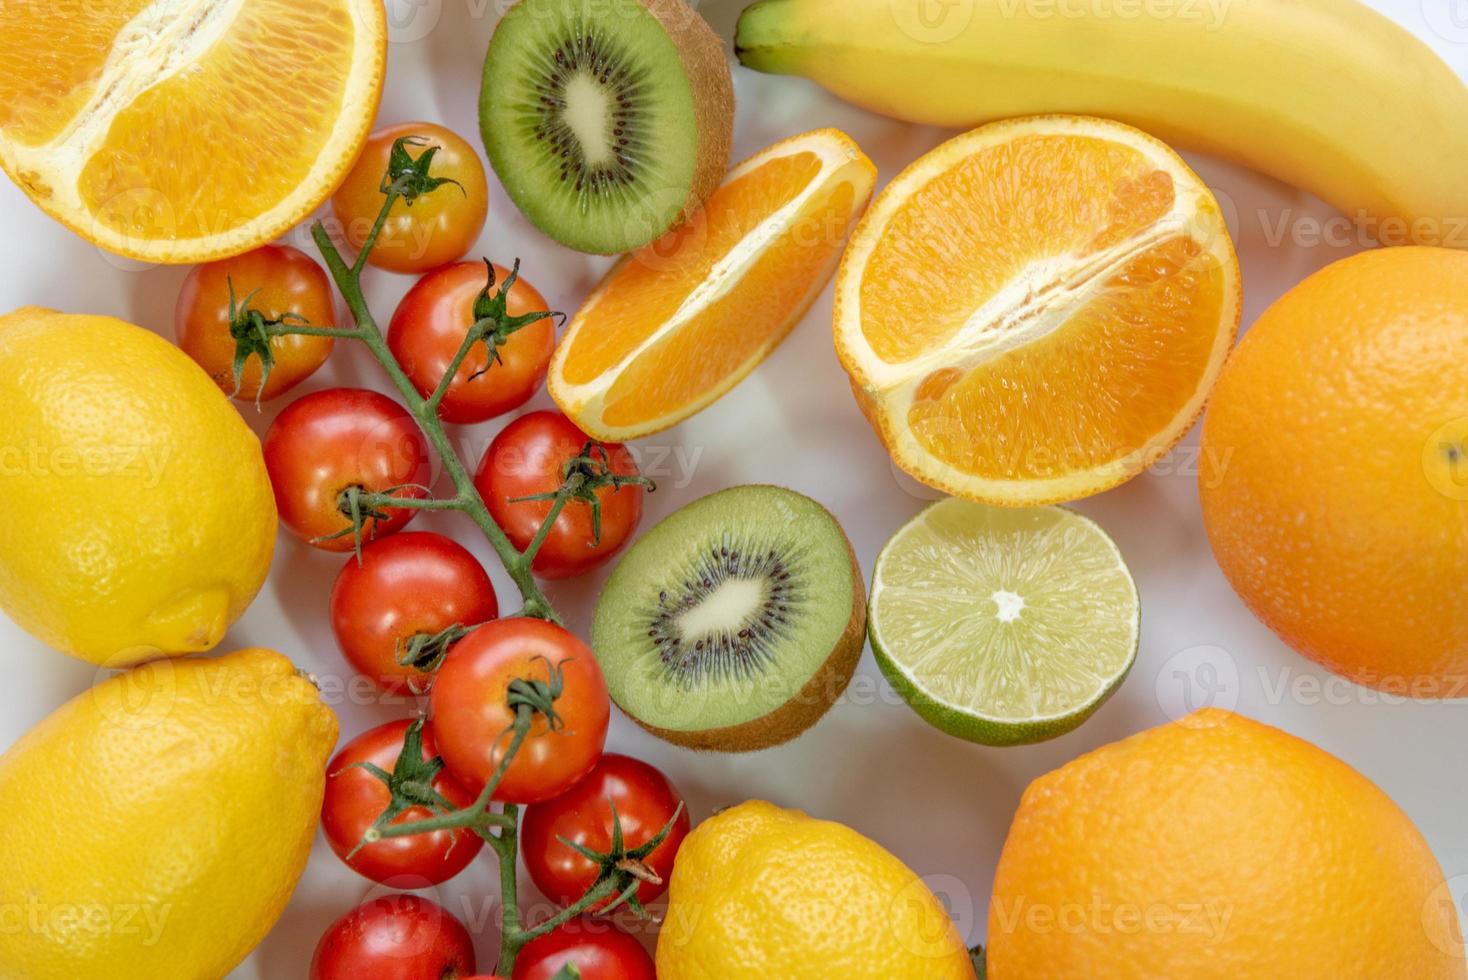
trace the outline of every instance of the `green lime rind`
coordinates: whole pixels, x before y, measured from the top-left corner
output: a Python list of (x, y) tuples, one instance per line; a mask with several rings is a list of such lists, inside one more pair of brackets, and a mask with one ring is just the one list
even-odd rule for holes
[[(875, 562), (869, 605), (870, 636), (876, 660), (890, 684), (923, 719), (950, 735), (993, 747), (1030, 744), (1062, 736), (1082, 725), (1120, 686), (1137, 660), (1140, 638), (1140, 600), (1136, 585), (1115, 544), (1096, 523), (1067, 508), (1003, 509), (957, 500), (943, 500), (922, 512), (894, 535)], [(1000, 591), (1026, 599), (1003, 620), (998, 602)]]

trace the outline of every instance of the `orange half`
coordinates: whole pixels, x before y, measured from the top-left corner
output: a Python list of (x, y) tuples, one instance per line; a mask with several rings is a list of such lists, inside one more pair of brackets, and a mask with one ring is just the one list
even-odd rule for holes
[(1100, 119), (1052, 116), (1018, 119), (983, 127), (944, 144), (906, 170), (881, 194), (858, 228), (839, 271), (835, 315), (835, 345), (863, 409), (898, 464), (915, 478), (954, 495), (992, 504), (1026, 506), (1078, 499), (1119, 484), (1140, 472), (1177, 443), (1198, 416), (1235, 336), (1241, 314), (1238, 262), (1218, 204), (1205, 185), (1170, 148), (1138, 130)]
[(387, 26), (382, 0), (52, 0), (0, 4), (0, 166), (42, 209), (86, 239), (117, 254), (155, 262), (197, 262), (243, 251), (277, 237), (316, 208), (341, 180), (361, 149), (377, 109), (385, 69)]
[(744, 378), (781, 342), (830, 280), (853, 224), (870, 199), (876, 180), (876, 168), (849, 136), (827, 128), (777, 144), (738, 166), (705, 204), (700, 215), (617, 264), (576, 316), (556, 352), (549, 374), (549, 391), (565, 413), (595, 439), (623, 442), (666, 429), (707, 407)]

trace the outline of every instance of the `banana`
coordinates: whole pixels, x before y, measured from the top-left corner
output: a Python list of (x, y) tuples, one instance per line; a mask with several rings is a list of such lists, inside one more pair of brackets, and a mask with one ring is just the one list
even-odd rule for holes
[(761, 71), (805, 76), (852, 103), (898, 119), (963, 129), (1010, 116), (1061, 112), (1104, 116), (1127, 122), (1172, 143), (1243, 164), (1319, 196), (1361, 224), (1364, 233), (1380, 244), (1468, 245), (1468, 88), (1433, 51), (1409, 32), (1354, 0), (759, 0), (743, 12), (735, 46), (742, 64)]

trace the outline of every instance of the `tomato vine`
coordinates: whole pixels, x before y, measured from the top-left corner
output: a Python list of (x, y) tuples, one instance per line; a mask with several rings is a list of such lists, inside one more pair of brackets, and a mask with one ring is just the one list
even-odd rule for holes
[[(497, 349), (517, 330), (555, 314), (541, 311), (516, 317), (508, 315), (506, 299), (518, 276), (519, 262), (497, 291), (493, 267), (459, 351), (436, 390), (424, 396), (393, 355), (362, 290), (362, 274), (392, 209), (400, 200), (408, 204), (450, 182), (430, 174), (436, 148), (411, 135), (395, 142), (381, 188), (385, 201), (354, 262), (348, 263), (320, 221), (311, 228), (312, 237), (354, 320), (351, 327), (316, 327), (295, 316), (240, 318), (236, 374), (250, 356), (259, 357), (266, 373), (271, 365), (270, 338), (299, 334), (361, 342), (377, 360), (438, 457), (455, 490), (451, 497), (402, 497), (390, 492), (359, 492), (340, 503), (359, 545), (365, 523), (389, 508), (460, 511), (476, 524), (500, 559), (523, 599), (519, 615), (563, 624), (531, 573), (534, 556), (564, 508), (575, 501), (592, 506), (594, 523), (599, 516), (597, 489), (652, 484), (643, 477), (614, 474), (606, 450), (592, 441), (566, 466), (561, 486), (553, 493), (536, 498), (552, 501), (539, 532), (523, 552), (517, 549), (494, 519), (445, 431), (437, 411), (464, 360), (481, 344), (491, 352), (486, 371), (497, 364)], [(555, 737), (560, 680), (553, 668), (545, 679), (525, 677), (510, 684), (509, 702), (515, 721), (500, 737), (510, 740), (496, 770), (472, 805), (457, 810), (431, 786), (444, 762), (421, 759), (423, 720), (415, 721), (393, 772), (367, 767), (392, 793), (392, 801), (359, 844), (447, 829), (468, 829), (483, 839), (495, 853), (500, 869), (502, 946), (497, 972), (508, 975), (523, 947), (607, 901), (595, 914), (604, 915), (624, 905), (645, 916), (636, 892), (650, 873), (644, 860), (669, 837), (682, 810), (654, 837), (637, 848), (626, 848), (619, 820), (615, 820), (611, 850), (605, 855), (562, 841), (599, 866), (598, 878), (580, 899), (533, 927), (522, 920), (518, 899), (519, 805), (505, 802), (495, 811), (494, 794), (538, 718), (544, 718), (548, 732), (533, 737)], [(435, 815), (408, 823), (391, 822), (410, 807), (426, 807)], [(427, 147), (415, 158), (407, 151), (410, 146)]]

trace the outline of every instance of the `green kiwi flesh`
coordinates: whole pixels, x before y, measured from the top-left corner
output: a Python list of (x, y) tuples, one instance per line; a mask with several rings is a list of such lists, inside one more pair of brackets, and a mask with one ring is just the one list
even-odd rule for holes
[(501, 19), (488, 49), (480, 98), (481, 131), (490, 161), (514, 203), (541, 231), (565, 245), (589, 253), (616, 254), (647, 245), (697, 209), (721, 182), (728, 167), (733, 121), (733, 83), (720, 40), (698, 14), (681, 0), (522, 0)]
[(598, 603), (591, 638), (612, 696), (621, 709), (654, 735), (690, 748), (719, 751), (750, 751), (782, 744), (813, 725), (845, 690), (862, 652), (866, 634), (865, 598), (861, 571), (840, 524), (820, 504), (794, 491), (772, 486), (739, 486), (707, 496), (670, 515), (639, 540), (616, 567)]

